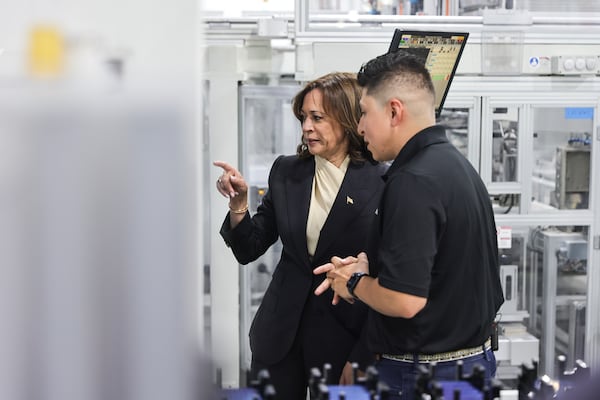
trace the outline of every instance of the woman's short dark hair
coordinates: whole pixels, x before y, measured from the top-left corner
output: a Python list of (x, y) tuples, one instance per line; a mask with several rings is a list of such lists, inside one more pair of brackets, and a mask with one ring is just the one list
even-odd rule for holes
[[(319, 89), (322, 93), (324, 112), (340, 124), (349, 141), (348, 152), (352, 162), (361, 162), (371, 158), (366, 148), (363, 137), (358, 132), (358, 125), (361, 115), (360, 107), (361, 89), (356, 79), (356, 74), (343, 72), (333, 72), (307, 83), (303, 89), (293, 98), (292, 107), (294, 114), (299, 121), (303, 121), (302, 109), (305, 96), (314, 89)], [(299, 158), (306, 158), (311, 156), (305, 143), (300, 143), (297, 148), (297, 154)]]

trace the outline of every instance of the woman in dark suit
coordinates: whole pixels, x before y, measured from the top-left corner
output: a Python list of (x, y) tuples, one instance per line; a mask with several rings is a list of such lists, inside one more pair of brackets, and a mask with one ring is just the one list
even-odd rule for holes
[(229, 199), (229, 210), (220, 232), (241, 265), (257, 260), (280, 237), (283, 245), (281, 257), (250, 329), (250, 345), (252, 352), (252, 376), (262, 369), (268, 369), (279, 400), (305, 400), (310, 369), (316, 367), (321, 369), (325, 363), (331, 363), (333, 382), (347, 383), (351, 372), (350, 362), (357, 362), (364, 368), (371, 360), (361, 335), (367, 307), (347, 304), (332, 305), (332, 291), (326, 296), (314, 296), (313, 292), (323, 278), (312, 274), (314, 267), (329, 262), (333, 255), (354, 255), (366, 249), (367, 237), (383, 184), (381, 177), (386, 168), (373, 161), (357, 131), (357, 125), (361, 114), (359, 104), (361, 93), (353, 73), (331, 73), (308, 83), (293, 99), (293, 110), (302, 127), (302, 139), (295, 156), (279, 156), (272, 165), (268, 181), (268, 190), (253, 217), (248, 212), (247, 185), (240, 172), (225, 162), (213, 162), (224, 170), (217, 182), (218, 191)]

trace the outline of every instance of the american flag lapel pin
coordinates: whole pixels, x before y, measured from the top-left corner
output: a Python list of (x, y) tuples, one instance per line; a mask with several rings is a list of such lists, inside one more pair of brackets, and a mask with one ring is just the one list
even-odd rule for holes
[(346, 201), (347, 204), (353, 204), (353, 199), (351, 197), (347, 196)]

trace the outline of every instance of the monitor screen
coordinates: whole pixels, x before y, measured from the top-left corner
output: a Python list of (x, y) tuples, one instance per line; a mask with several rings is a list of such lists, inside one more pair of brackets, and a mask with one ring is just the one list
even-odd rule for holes
[(436, 96), (436, 116), (439, 116), (451, 83), (455, 73), (461, 56), (469, 34), (467, 33), (422, 31), (411, 31), (396, 29), (391, 43), (388, 52), (392, 52), (401, 49), (405, 49), (423, 60), (431, 76), (435, 88)]

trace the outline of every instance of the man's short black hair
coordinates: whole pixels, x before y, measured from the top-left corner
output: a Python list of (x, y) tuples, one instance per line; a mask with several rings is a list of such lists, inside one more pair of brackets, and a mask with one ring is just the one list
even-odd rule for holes
[(431, 93), (435, 93), (434, 87), (429, 72), (425, 66), (423, 55), (401, 49), (396, 51), (387, 53), (379, 56), (363, 64), (357, 75), (357, 79), (360, 86), (366, 88), (368, 92), (378, 89), (383, 82), (390, 83), (397, 80), (397, 78), (403, 75), (408, 75), (414, 82), (417, 86), (428, 89)]

